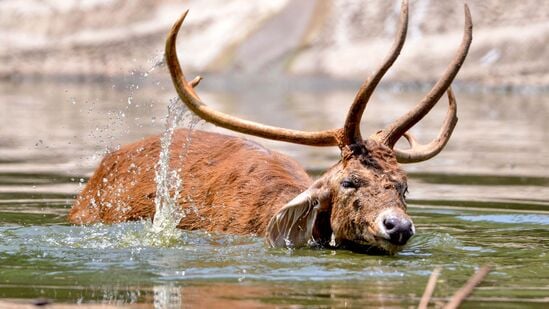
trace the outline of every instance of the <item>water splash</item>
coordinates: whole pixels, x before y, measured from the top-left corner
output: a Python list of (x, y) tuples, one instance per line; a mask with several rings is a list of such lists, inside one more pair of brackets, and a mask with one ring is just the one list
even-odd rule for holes
[(171, 101), (168, 107), (168, 115), (166, 119), (166, 128), (160, 139), (161, 149), (159, 159), (156, 166), (155, 179), (157, 187), (155, 201), (155, 215), (152, 223), (149, 222), (146, 229), (150, 237), (168, 245), (179, 240), (181, 236), (181, 232), (177, 227), (180, 221), (185, 217), (185, 213), (179, 207), (178, 202), (183, 181), (182, 176), (178, 173), (183, 169), (180, 166), (176, 168), (169, 166), (170, 158), (170, 148), (174, 131), (181, 122), (189, 123), (185, 126), (189, 127), (187, 139), (183, 147), (185, 148), (182, 154), (184, 160), (191, 142), (192, 132), (201, 120), (190, 113), (177, 99)]
[[(155, 205), (155, 214), (153, 220), (142, 221), (142, 229), (135, 231), (128, 231), (119, 237), (119, 244), (128, 245), (137, 244), (148, 247), (172, 247), (180, 244), (183, 234), (176, 226), (186, 215), (179, 207), (178, 202), (183, 182), (182, 175), (178, 174), (182, 171), (182, 166), (170, 167), (170, 149), (174, 132), (178, 126), (188, 127), (188, 136), (183, 146), (182, 157), (184, 163), (191, 140), (192, 131), (199, 124), (200, 120), (186, 109), (179, 99), (171, 99), (168, 107), (168, 113), (165, 119), (165, 128), (160, 138), (161, 149), (158, 161), (155, 166), (156, 197), (154, 201)], [(153, 71), (164, 66), (163, 54), (152, 58), (150, 67), (142, 72), (135, 71), (129, 72), (132, 80), (128, 87), (129, 93), (124, 109), (114, 115), (113, 123), (126, 117), (126, 112), (133, 108), (137, 108), (141, 105), (136, 101), (136, 93), (150, 76)], [(153, 122), (156, 120), (153, 115)], [(108, 152), (110, 147), (104, 152)]]

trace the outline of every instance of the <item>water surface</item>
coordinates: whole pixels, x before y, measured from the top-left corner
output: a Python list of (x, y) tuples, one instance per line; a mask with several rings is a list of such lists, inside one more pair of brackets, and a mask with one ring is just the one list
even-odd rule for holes
[[(370, 256), (345, 251), (268, 249), (260, 236), (245, 237), (186, 230), (176, 240), (150, 235), (149, 222), (136, 222), (111, 225), (70, 226), (65, 218), (72, 201), (104, 153), (126, 142), (162, 132), (168, 103), (173, 93), (167, 80), (138, 83), (81, 85), (37, 84), (0, 84), (0, 291), (0, 297), (7, 299), (50, 299), (56, 302), (79, 303), (144, 304), (151, 306), (188, 305), (238, 307), (407, 307), (417, 305), (431, 271), (439, 265), (443, 270), (433, 298), (438, 305), (454, 293), (480, 265), (491, 264), (495, 268), (463, 307), (510, 308), (545, 308), (549, 299), (549, 138), (549, 107), (539, 95), (474, 94), (457, 91), (460, 123), (444, 152), (430, 161), (403, 167), (409, 172), (409, 207), (418, 231), (405, 250), (394, 256)], [(215, 82), (208, 86), (207, 77), (200, 89), (202, 98), (220, 110), (258, 121), (291, 128), (315, 130), (340, 126), (354, 94), (352, 87), (331, 88), (284, 84), (272, 88), (269, 80), (254, 87), (231, 87)], [(421, 98), (421, 92), (386, 89), (377, 92), (367, 110), (363, 125), (364, 132), (373, 132), (389, 123)], [(262, 144), (293, 156), (315, 176), (337, 161), (338, 149), (306, 147), (256, 139)], [(441, 104), (414, 131), (424, 143), (435, 135), (445, 113), (445, 102)], [(201, 129), (220, 130), (204, 124)]]

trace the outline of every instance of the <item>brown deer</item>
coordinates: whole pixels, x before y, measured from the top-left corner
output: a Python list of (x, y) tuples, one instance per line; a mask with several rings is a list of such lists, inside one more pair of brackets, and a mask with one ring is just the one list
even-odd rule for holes
[[(180, 167), (180, 173), (185, 180), (181, 188), (178, 202), (185, 214), (178, 226), (183, 229), (196, 229), (237, 234), (265, 235), (269, 245), (275, 247), (321, 246), (390, 253), (399, 251), (415, 233), (414, 224), (406, 212), (407, 177), (397, 162), (412, 163), (430, 159), (441, 151), (449, 139), (457, 122), (455, 99), (450, 86), (466, 57), (472, 38), (472, 23), (469, 9), (465, 4), (465, 27), (462, 42), (452, 62), (427, 95), (411, 110), (386, 128), (365, 139), (361, 136), (360, 123), (366, 104), (382, 77), (399, 55), (406, 36), (408, 17), (408, 3), (404, 0), (401, 7), (400, 20), (395, 41), (390, 52), (382, 64), (360, 88), (349, 110), (343, 128), (313, 132), (305, 132), (269, 126), (237, 118), (212, 109), (201, 101), (193, 88), (201, 81), (199, 77), (188, 83), (182, 71), (176, 52), (176, 37), (187, 12), (175, 23), (168, 36), (166, 43), (165, 57), (177, 94), (190, 110), (206, 121), (231, 130), (264, 138), (312, 146), (338, 146), (341, 152), (341, 159), (314, 182), (298, 163), (285, 155), (269, 150), (250, 140), (202, 131), (175, 130), (171, 147), (170, 167)], [(153, 217), (155, 212), (155, 165), (161, 148), (158, 135), (125, 146), (106, 156), (76, 200), (68, 216), (71, 223), (119, 222)], [(447, 91), (449, 108), (441, 130), (437, 138), (428, 144), (419, 145), (408, 131), (428, 113), (442, 96)], [(395, 148), (395, 143), (404, 136), (412, 148), (404, 150)], [(183, 152), (189, 134), (193, 140)]]

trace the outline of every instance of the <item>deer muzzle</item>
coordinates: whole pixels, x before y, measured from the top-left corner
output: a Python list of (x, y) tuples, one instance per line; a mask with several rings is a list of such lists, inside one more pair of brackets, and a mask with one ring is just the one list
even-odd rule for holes
[(394, 209), (388, 209), (379, 214), (376, 220), (378, 236), (397, 246), (404, 246), (415, 233), (415, 228), (413, 223), (409, 216), (400, 209), (398, 207)]

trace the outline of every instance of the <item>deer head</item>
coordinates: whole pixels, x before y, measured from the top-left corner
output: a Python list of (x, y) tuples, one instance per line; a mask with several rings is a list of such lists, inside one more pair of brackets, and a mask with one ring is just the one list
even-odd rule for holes
[[(365, 139), (361, 135), (360, 122), (367, 103), (378, 83), (397, 58), (405, 41), (408, 18), (408, 2), (404, 0), (401, 6), (400, 20), (396, 38), (388, 55), (381, 65), (361, 86), (348, 112), (343, 128), (313, 132), (307, 132), (269, 126), (237, 118), (214, 110), (202, 102), (193, 89), (200, 81), (200, 76), (188, 83), (178, 62), (175, 44), (178, 31), (188, 11), (175, 23), (168, 36), (166, 43), (166, 59), (173, 83), (182, 101), (198, 116), (211, 123), (234, 131), (270, 139), (312, 146), (337, 146), (341, 151), (341, 159), (307, 189), (285, 205), (273, 216), (267, 228), (267, 240), (270, 245), (279, 247), (317, 244), (325, 246), (343, 246), (362, 250), (378, 249), (390, 253), (398, 252), (415, 233), (413, 222), (406, 212), (405, 195), (407, 191), (407, 177), (398, 163), (412, 163), (430, 159), (443, 149), (450, 137), (457, 122), (456, 111), (456, 102), (450, 86), (465, 59), (472, 40), (472, 24), (469, 8), (465, 5), (465, 29), (461, 45), (443, 75), (417, 105), (386, 128)], [(408, 131), (426, 115), (441, 98), (445, 91), (448, 96), (449, 108), (444, 122), (437, 138), (428, 144), (420, 145)], [(395, 149), (395, 143), (404, 136), (410, 144), (410, 149)]]

